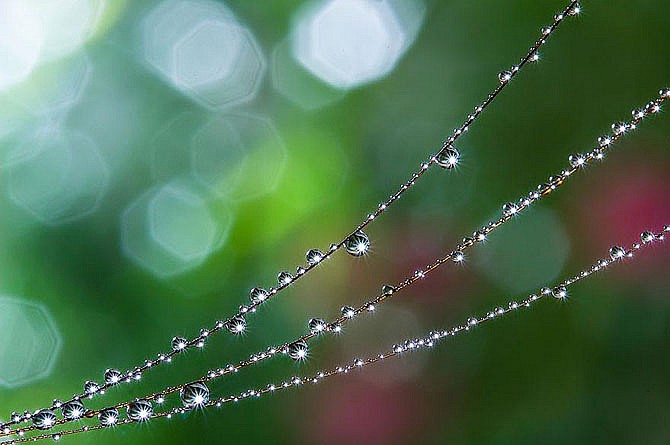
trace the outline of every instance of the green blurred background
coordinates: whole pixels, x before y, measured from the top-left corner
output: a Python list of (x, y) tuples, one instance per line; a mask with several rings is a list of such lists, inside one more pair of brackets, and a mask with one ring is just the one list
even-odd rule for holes
[[(7, 419), (12, 410), (35, 409), (82, 390), (84, 381), (112, 366), (125, 370), (168, 348), (172, 335), (195, 336), (200, 328), (235, 312), (253, 286), (271, 287), (279, 270), (295, 271), (309, 248), (327, 249), (399, 186), (497, 83), (497, 73), (518, 60), (567, 1), (417, 0), (270, 2), (183, 0), (146, 1), (66, 0), (57, 2), (5, 0), (0, 6), (0, 418)], [(635, 260), (575, 286), (567, 303), (541, 302), (535, 308), (476, 329), (430, 353), (420, 352), (325, 383), (172, 420), (120, 427), (66, 440), (70, 443), (321, 443), (664, 444), (670, 442), (670, 308), (669, 247), (655, 246)], [(525, 69), (458, 143), (462, 162), (456, 171), (433, 170), (369, 229), (372, 252), (360, 260), (341, 253), (250, 317), (245, 337), (215, 336), (203, 351), (190, 351), (167, 368), (149, 372), (141, 382), (118, 388), (86, 406), (127, 399), (188, 379), (304, 333), (309, 317), (334, 318), (343, 304), (358, 304), (449, 250), (465, 235), (499, 213), (500, 203), (518, 198), (567, 165), (568, 154), (589, 150), (599, 136), (670, 83), (670, 3), (662, 0), (586, 0), (580, 17), (568, 19), (541, 51), (541, 62)], [(448, 267), (346, 327), (344, 336), (315, 341), (309, 361), (298, 365), (282, 357), (211, 386), (216, 396), (314, 371), (384, 348), (397, 340), (458, 322), (567, 276), (606, 253), (611, 243), (631, 244), (642, 230), (670, 223), (670, 120), (662, 112), (613, 149), (606, 162), (578, 173), (568, 185), (491, 236), (490, 242), (471, 251), (463, 267)]]

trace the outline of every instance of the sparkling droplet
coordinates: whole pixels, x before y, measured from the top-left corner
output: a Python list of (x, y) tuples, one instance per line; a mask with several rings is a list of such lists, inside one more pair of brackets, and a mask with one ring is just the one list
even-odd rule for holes
[(180, 392), (180, 397), (184, 406), (187, 408), (192, 408), (201, 407), (208, 403), (210, 396), (209, 388), (202, 382), (196, 382), (187, 385), (182, 388)]
[(84, 386), (84, 389), (87, 394), (92, 395), (90, 394), (95, 394), (99, 389), (99, 385), (96, 383), (91, 381), (87, 381)]
[(626, 132), (628, 128), (627, 124), (624, 122), (616, 122), (611, 125), (612, 130), (617, 134), (622, 134)]
[(370, 245), (370, 241), (367, 235), (363, 231), (359, 231), (347, 238), (344, 245), (346, 251), (353, 256), (361, 256), (367, 253), (369, 249)]
[(436, 161), (438, 165), (444, 169), (452, 169), (457, 166), (460, 158), (460, 153), (454, 147), (451, 147), (441, 150), (436, 157)]
[(578, 2), (577, 2), (574, 4), (568, 9), (567, 14), (570, 16), (575, 16), (581, 13), (581, 4)]
[(186, 339), (181, 337), (174, 337), (172, 340), (172, 347), (174, 351), (181, 351), (185, 349), (187, 347), (188, 343)]
[(54, 412), (48, 409), (42, 409), (35, 414), (32, 419), (34, 426), (38, 429), (44, 430), (49, 429), (55, 425), (57, 418)]
[(393, 286), (389, 285), (383, 285), (381, 289), (382, 294), (385, 295), (389, 295), (393, 293), (397, 289)]
[(612, 138), (609, 136), (602, 136), (598, 138), (598, 144), (602, 147), (608, 147), (612, 142)]
[(326, 328), (327, 326), (326, 322), (322, 319), (317, 318), (313, 318), (309, 320), (308, 325), (310, 332), (314, 334), (322, 333)]
[(609, 254), (610, 252), (610, 257), (614, 260), (619, 259), (625, 256), (626, 252), (624, 248), (619, 246), (614, 246), (610, 249)]
[(107, 385), (114, 385), (120, 382), (120, 381), (122, 377), (121, 373), (117, 370), (115, 369), (107, 369), (104, 374), (104, 380)]
[(293, 276), (289, 273), (284, 271), (284, 272), (279, 273), (277, 279), (280, 286), (290, 284), (293, 280)]
[(232, 318), (227, 322), (227, 327), (230, 332), (236, 335), (242, 334), (246, 329), (246, 319), (241, 316), (236, 316)]
[(499, 81), (503, 84), (508, 82), (512, 77), (512, 73), (509, 71), (506, 70), (501, 72), (498, 75)]
[(151, 402), (144, 400), (139, 400), (129, 404), (127, 408), (127, 412), (128, 418), (134, 421), (139, 422), (143, 422), (149, 420), (153, 414), (153, 408)]
[(562, 286), (558, 286), (552, 289), (552, 296), (557, 299), (562, 300), (566, 298), (568, 294), (567, 291), (566, 287)]
[(349, 318), (353, 318), (356, 314), (356, 309), (350, 306), (345, 306), (341, 308), (341, 312), (344, 317)]
[(467, 322), (468, 326), (474, 326), (478, 324), (478, 320), (477, 319), (473, 317), (474, 318), (469, 318)]
[(519, 209), (518, 205), (514, 203), (510, 202), (508, 202), (503, 205), (502, 209), (504, 214), (507, 216), (513, 215), (517, 213)]
[(262, 288), (253, 288), (250, 292), (250, 298), (253, 303), (260, 303), (266, 300), (269, 296), (269, 292), (266, 290)]
[(529, 61), (532, 62), (537, 62), (540, 58), (540, 56), (538, 52), (536, 51), (530, 56)]
[(631, 114), (632, 114), (633, 118), (638, 119), (643, 119), (646, 115), (646, 113), (644, 109), (634, 109)]
[(572, 167), (578, 168), (584, 166), (586, 162), (586, 158), (584, 155), (580, 154), (576, 154), (574, 155), (570, 155), (568, 159), (569, 163)]
[(73, 400), (62, 405), (61, 410), (62, 414), (65, 419), (72, 420), (78, 419), (82, 417), (85, 412), (85, 408), (81, 401), (77, 400)]
[(119, 418), (119, 414), (117, 408), (109, 408), (101, 411), (98, 415), (99, 420), (101, 425), (109, 427), (114, 425), (118, 422)]
[(288, 353), (289, 357), (296, 361), (301, 361), (306, 359), (308, 354), (309, 348), (307, 344), (304, 340), (300, 340), (292, 343), (288, 346)]
[(475, 233), (474, 231), (473, 237), (476, 241), (481, 242), (486, 240), (486, 235), (484, 232), (480, 231), (476, 231)]
[(309, 265), (315, 265), (319, 263), (323, 258), (323, 253), (316, 249), (310, 249), (306, 254), (306, 260)]
[(455, 251), (451, 253), (451, 257), (452, 261), (456, 263), (460, 263), (464, 261), (465, 257), (463, 252), (459, 251)]
[(55, 441), (59, 441), (61, 438), (61, 434), (57, 433), (52, 435), (52, 439)]
[(550, 26), (546, 26), (541, 29), (542, 34), (546, 36), (550, 34), (552, 32), (552, 28)]
[(643, 243), (648, 243), (654, 241), (656, 237), (652, 232), (646, 231), (641, 234), (641, 239)]

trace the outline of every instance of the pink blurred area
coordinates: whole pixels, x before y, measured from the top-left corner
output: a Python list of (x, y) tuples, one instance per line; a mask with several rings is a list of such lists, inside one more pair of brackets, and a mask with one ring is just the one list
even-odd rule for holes
[[(578, 238), (575, 243), (583, 254), (594, 258), (605, 255), (608, 249), (614, 244), (625, 246), (640, 241), (640, 233), (645, 230), (661, 231), (664, 225), (670, 225), (670, 164), (666, 161), (655, 162), (652, 157), (640, 157), (635, 155), (635, 151), (647, 151), (642, 147), (628, 147), (629, 152), (612, 154), (606, 165), (599, 166), (593, 169), (583, 183), (576, 221), (581, 223), (572, 229)], [(654, 276), (654, 279), (663, 280), (658, 274), (666, 270), (670, 257), (670, 245), (662, 245), (652, 246), (639, 254), (637, 259), (624, 267), (620, 267), (617, 273), (609, 277), (617, 280), (636, 281), (640, 278)]]
[(305, 443), (316, 443), (324, 445), (357, 444), (382, 445), (407, 444), (422, 440), (421, 433), (426, 417), (424, 412), (427, 408), (427, 402), (417, 387), (406, 384), (377, 386), (358, 376), (351, 375), (346, 384), (325, 385), (312, 394), (306, 415), (312, 419), (309, 429), (305, 430)]

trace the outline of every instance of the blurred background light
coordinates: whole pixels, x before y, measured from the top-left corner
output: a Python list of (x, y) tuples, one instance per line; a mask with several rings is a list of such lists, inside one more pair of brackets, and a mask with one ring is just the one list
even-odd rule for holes
[(348, 0), (330, 0), (312, 3), (302, 9), (297, 15), (291, 37), (293, 55), (306, 69), (326, 83), (341, 89), (350, 89), (379, 79), (390, 73), (409, 46), (413, 43), (423, 20), (425, 9), (423, 3), (415, 0), (409, 1), (368, 0), (364, 1)]
[(265, 59), (254, 37), (249, 30), (238, 22), (232, 12), (222, 4), (206, 0), (168, 0), (161, 3), (152, 10), (142, 23), (143, 47), (143, 56), (148, 64), (173, 86), (207, 107), (220, 108), (250, 101), (257, 94), (265, 69)]
[(29, 76), (39, 59), (44, 39), (44, 31), (40, 20), (36, 12), (30, 8), (28, 4), (20, 0), (5, 0), (0, 3), (0, 67), (0, 91), (20, 82)]
[(122, 246), (125, 254), (135, 262), (160, 278), (166, 278), (178, 275), (195, 268), (204, 262), (210, 254), (222, 246), (226, 239), (232, 220), (232, 214), (219, 211), (215, 215), (206, 200), (192, 187), (185, 181), (174, 181), (151, 189), (140, 196), (127, 207), (122, 216)]
[(47, 309), (36, 303), (16, 298), (0, 295), (0, 386), (11, 388), (21, 386), (49, 376), (51, 370), (59, 355), (61, 342), (59, 333)]
[(14, 204), (28, 211), (41, 222), (48, 224), (58, 224), (72, 221), (92, 213), (97, 207), (107, 188), (109, 177), (107, 165), (100, 155), (95, 142), (86, 136), (58, 126), (47, 126), (28, 134), (8, 156), (5, 163), (8, 195)]
[(314, 110), (328, 105), (335, 102), (344, 96), (345, 92), (325, 84), (296, 61), (291, 52), (290, 41), (284, 40), (275, 47), (272, 55), (271, 68), (273, 86), (277, 92), (287, 99), (305, 110)]
[(56, 2), (45, 0), (4, 0), (0, 5), (0, 67), (0, 91), (12, 87), (30, 76), (37, 65), (71, 53), (81, 47), (91, 35), (100, 21), (105, 5), (105, 0), (63, 0)]
[(558, 277), (570, 252), (570, 241), (564, 226), (553, 210), (537, 206), (529, 209), (528, 213), (520, 216), (512, 223), (503, 227), (487, 240), (485, 248), (476, 251), (473, 256), (476, 266), (482, 274), (488, 277), (500, 287), (509, 292), (526, 292), (550, 283)]
[(273, 191), (276, 187), (283, 173), (287, 155), (286, 149), (275, 127), (269, 119), (260, 116), (244, 114), (215, 115), (199, 128), (192, 139), (190, 163), (193, 174), (198, 181), (219, 195), (224, 195), (235, 201), (242, 201), (256, 199)]

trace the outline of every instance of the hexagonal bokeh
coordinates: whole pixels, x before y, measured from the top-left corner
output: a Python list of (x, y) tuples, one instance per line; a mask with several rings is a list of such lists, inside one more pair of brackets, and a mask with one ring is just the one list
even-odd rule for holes
[(70, 107), (78, 101), (86, 85), (92, 69), (90, 61), (85, 52), (67, 61), (60, 71), (57, 75), (57, 79), (54, 86), (47, 91), (42, 93), (38, 99), (37, 104), (42, 111), (55, 111)]
[(174, 181), (152, 189), (140, 196), (127, 207), (122, 216), (122, 246), (125, 254), (135, 262), (160, 278), (169, 278), (193, 269), (203, 263), (209, 255), (221, 247), (225, 241), (232, 221), (232, 215), (228, 209), (208, 203), (194, 188), (181, 181)]
[(302, 9), (297, 16), (291, 37), (293, 54), (300, 64), (317, 77), (334, 87), (342, 89), (350, 89), (381, 78), (390, 73), (409, 46), (413, 43), (425, 15), (425, 7), (421, 1), (380, 0), (376, 1), (341, 0), (331, 0), (313, 3)]
[(97, 207), (107, 187), (109, 174), (107, 166), (100, 154), (95, 143), (89, 137), (58, 127), (47, 127), (28, 135), (6, 159), (6, 171), (7, 191), (12, 202), (28, 211), (37, 219), (46, 224), (60, 224), (81, 218), (93, 212)]
[(209, 108), (222, 108), (252, 100), (258, 91), (265, 69), (264, 57), (252, 33), (239, 23), (231, 11), (221, 4), (206, 0), (168, 0), (161, 3), (149, 13), (142, 23), (143, 43), (143, 55), (146, 62), (173, 86)]
[(246, 114), (225, 114), (215, 116), (199, 128), (192, 138), (190, 162), (192, 173), (196, 179), (210, 190), (220, 196), (225, 196), (234, 201), (242, 201), (257, 198), (272, 191), (276, 186), (283, 172), (286, 160), (286, 149), (273, 124), (265, 118)]
[(36, 303), (0, 295), (0, 386), (12, 388), (27, 384), (48, 376), (59, 354), (61, 341), (58, 331), (48, 311), (42, 306)]

